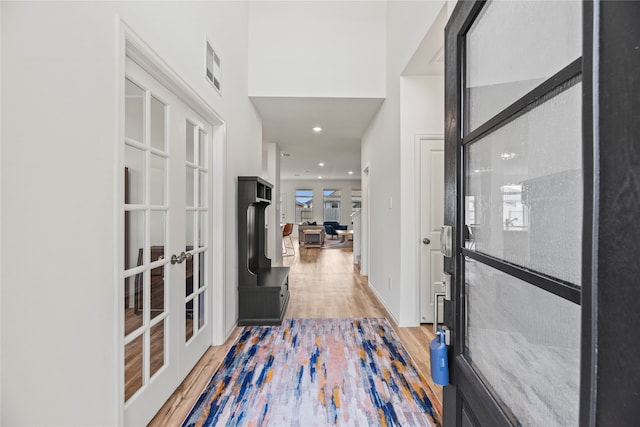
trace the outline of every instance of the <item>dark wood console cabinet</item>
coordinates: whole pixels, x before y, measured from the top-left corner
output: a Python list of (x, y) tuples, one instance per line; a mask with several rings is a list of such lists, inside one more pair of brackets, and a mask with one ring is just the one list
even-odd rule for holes
[(281, 324), (289, 299), (288, 279), (289, 267), (272, 267), (270, 259), (265, 256), (266, 241), (265, 208), (271, 204), (272, 194), (272, 185), (259, 177), (251, 177), (239, 176), (238, 181), (238, 260), (239, 314), (238, 325), (277, 325)]

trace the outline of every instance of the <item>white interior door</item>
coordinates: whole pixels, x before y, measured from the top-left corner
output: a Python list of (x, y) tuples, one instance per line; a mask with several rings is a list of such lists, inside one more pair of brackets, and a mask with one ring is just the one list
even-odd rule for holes
[(182, 136), (185, 144), (177, 149), (184, 153), (176, 163), (176, 175), (185, 177), (185, 181), (175, 180), (176, 191), (185, 194), (184, 204), (175, 208), (184, 212), (184, 222), (175, 230), (177, 234), (183, 234), (177, 240), (183, 242), (182, 250), (186, 256), (184, 263), (185, 272), (180, 277), (184, 286), (176, 287), (179, 317), (178, 349), (179, 371), (180, 379), (184, 378), (211, 344), (209, 295), (211, 286), (211, 252), (208, 239), (210, 220), (210, 165), (209, 155), (212, 136), (212, 126), (206, 123), (193, 111), (182, 106), (181, 125), (178, 129), (178, 136)]
[(206, 238), (209, 221), (209, 144), (212, 128), (167, 89), (132, 61), (127, 58), (125, 83), (124, 148), (125, 185), (123, 189), (124, 243), (123, 289), (124, 413), (126, 425), (145, 425), (159, 409), (211, 343), (211, 333), (206, 333), (210, 324), (207, 306), (210, 278), (209, 267), (210, 253)]
[[(419, 136), (420, 154), (420, 233), (421, 238), (420, 263), (420, 313), (421, 323), (433, 323), (434, 319), (435, 292), (444, 292), (444, 287), (438, 283), (443, 281), (443, 257), (440, 251), (440, 230), (444, 220), (444, 141), (442, 137), (433, 137)], [(442, 298), (439, 298), (438, 322), (442, 322)]]

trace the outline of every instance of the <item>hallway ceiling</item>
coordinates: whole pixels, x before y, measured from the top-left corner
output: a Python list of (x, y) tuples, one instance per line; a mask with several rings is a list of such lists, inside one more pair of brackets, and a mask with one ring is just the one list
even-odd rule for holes
[[(290, 157), (281, 157), (281, 179), (310, 179), (317, 180), (319, 175), (324, 179), (361, 179), (361, 136), (382, 105), (384, 98), (315, 98), (293, 97), (250, 97), (262, 119), (264, 142), (278, 143), (282, 153), (288, 153)], [(444, 76), (444, 29), (448, 19), (446, 3), (402, 72), (402, 76)], [(315, 126), (322, 126), (322, 132), (317, 134), (311, 129)], [(353, 171), (353, 175), (349, 175), (347, 171)], [(320, 161), (326, 165), (319, 166)]]
[[(381, 98), (303, 98), (281, 97), (251, 97), (253, 102), (262, 119), (263, 133), (263, 142), (278, 143), (282, 153), (290, 155), (281, 157), (281, 179), (317, 179), (321, 175), (323, 180), (332, 179), (360, 179), (361, 139), (363, 133), (385, 100)], [(312, 129), (315, 125), (322, 127), (322, 131), (316, 134)], [(347, 171), (353, 171), (353, 175), (349, 175)], [(321, 161), (325, 166), (318, 166)]]

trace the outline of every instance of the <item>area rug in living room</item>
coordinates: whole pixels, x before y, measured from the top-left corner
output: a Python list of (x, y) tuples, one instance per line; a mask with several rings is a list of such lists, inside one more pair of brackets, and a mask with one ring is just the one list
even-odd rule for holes
[(294, 426), (298, 427), (336, 425), (341, 426), (436, 426), (432, 404), (427, 395), (427, 385), (386, 319), (365, 318), (361, 319), (285, 319), (281, 326), (257, 326), (244, 328), (184, 422), (182, 426)]
[(339, 238), (333, 239), (327, 237), (324, 244), (320, 247), (323, 249), (351, 249), (352, 251), (353, 245), (353, 241), (347, 239), (343, 240)]

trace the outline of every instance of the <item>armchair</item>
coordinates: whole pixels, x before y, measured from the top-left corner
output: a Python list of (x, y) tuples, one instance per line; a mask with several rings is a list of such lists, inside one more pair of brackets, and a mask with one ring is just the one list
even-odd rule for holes
[(326, 235), (337, 236), (337, 230), (347, 230), (348, 227), (345, 225), (341, 225), (336, 221), (325, 221), (323, 224), (324, 228), (325, 226)]

